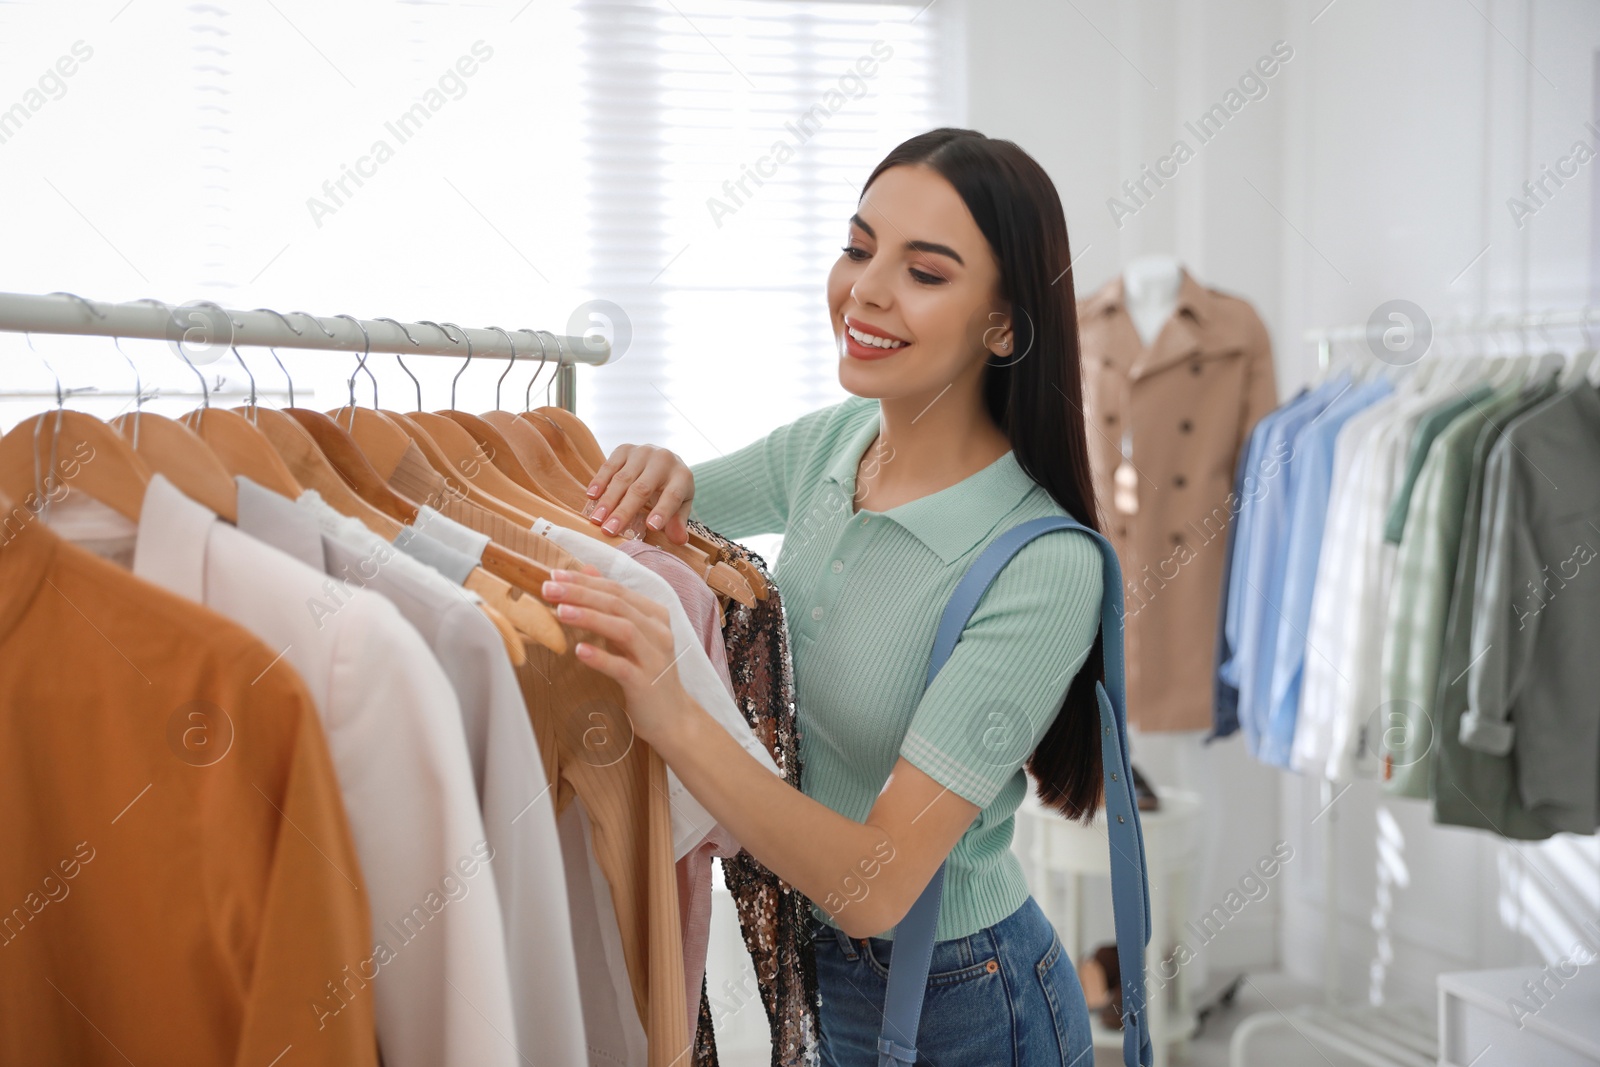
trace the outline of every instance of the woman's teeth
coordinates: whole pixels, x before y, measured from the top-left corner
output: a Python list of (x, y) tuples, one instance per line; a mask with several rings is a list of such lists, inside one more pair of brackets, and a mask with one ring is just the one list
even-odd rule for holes
[(897, 341), (865, 333), (851, 327), (847, 327), (848, 334), (859, 343), (868, 346), (886, 349), (893, 349), (906, 346), (906, 342)]

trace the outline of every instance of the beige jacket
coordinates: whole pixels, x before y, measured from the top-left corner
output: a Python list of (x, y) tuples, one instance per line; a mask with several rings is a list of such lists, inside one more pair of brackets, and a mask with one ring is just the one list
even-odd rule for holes
[[(1089, 451), (1105, 532), (1118, 552), (1125, 585), (1128, 720), (1144, 730), (1200, 730), (1211, 726), (1219, 597), (1228, 531), (1239, 505), (1232, 495), (1236, 462), (1251, 429), (1278, 401), (1270, 340), (1260, 317), (1246, 301), (1202, 286), (1183, 270), (1176, 309), (1147, 350), (1123, 305), (1123, 281), (1120, 274), (1078, 303)], [(1118, 509), (1114, 477), (1130, 429), (1137, 510), (1130, 515)]]

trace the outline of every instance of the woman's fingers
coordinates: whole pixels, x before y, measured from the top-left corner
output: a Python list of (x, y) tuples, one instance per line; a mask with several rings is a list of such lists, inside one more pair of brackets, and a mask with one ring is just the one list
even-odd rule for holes
[(664, 450), (654, 450), (633, 479), (603, 526), (611, 534), (636, 524), (636, 520), (646, 514), (667, 486), (679, 461), (675, 455)]
[(588, 490), (596, 501), (589, 518), (614, 535), (628, 528), (640, 533), (647, 529), (665, 530), (675, 514), (682, 511), (684, 529), (674, 540), (681, 544), (687, 542), (686, 520), (694, 492), (693, 473), (677, 455), (668, 450), (648, 445), (620, 445), (600, 469)]
[(670, 540), (681, 545), (687, 544), (689, 539), (689, 531), (688, 522), (692, 508), (692, 501), (685, 501), (669, 519), (666, 528), (666, 533)]
[(604, 491), (612, 478), (622, 467), (635, 447), (630, 444), (618, 445), (596, 471), (587, 490), (587, 495), (593, 498), (599, 497)]
[(688, 470), (679, 465), (667, 469), (664, 485), (658, 497), (653, 503), (646, 523), (651, 529), (660, 530), (665, 529), (668, 519), (681, 510), (686, 518), (688, 507), (693, 495), (693, 477)]
[[(644, 450), (637, 446), (619, 446), (607, 463), (618, 461), (617, 469), (610, 473), (597, 500), (597, 505), (590, 517), (593, 521), (609, 523), (624, 495), (644, 468), (648, 458)], [(597, 472), (597, 482), (601, 478)]]
[(608, 579), (559, 572), (565, 577), (545, 583), (541, 593), (555, 604), (558, 618), (608, 639), (629, 657), (638, 658), (644, 651), (641, 635), (657, 644), (664, 639), (670, 645), (670, 629), (664, 618), (664, 608), (640, 594)]
[(629, 685), (634, 683), (642, 672), (630, 659), (605, 650), (587, 642), (579, 642), (576, 646), (576, 654), (583, 662), (611, 678), (620, 685)]

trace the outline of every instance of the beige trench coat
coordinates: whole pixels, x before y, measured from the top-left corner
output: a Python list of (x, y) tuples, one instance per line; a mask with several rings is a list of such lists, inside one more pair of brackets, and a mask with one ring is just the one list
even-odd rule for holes
[[(1183, 270), (1176, 309), (1147, 350), (1123, 305), (1123, 281), (1120, 274), (1078, 304), (1089, 452), (1104, 529), (1121, 561), (1125, 589), (1128, 721), (1148, 731), (1208, 729), (1212, 723), (1219, 598), (1227, 537), (1238, 506), (1231, 493), (1238, 456), (1255, 422), (1279, 403), (1270, 340), (1258, 313), (1244, 300), (1202, 286)], [(1121, 462), (1124, 432), (1130, 429), (1138, 511), (1129, 515), (1117, 509), (1113, 474)]]

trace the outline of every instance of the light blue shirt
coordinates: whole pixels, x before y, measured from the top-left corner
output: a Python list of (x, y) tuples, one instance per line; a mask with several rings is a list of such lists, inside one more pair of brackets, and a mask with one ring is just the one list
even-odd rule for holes
[(1236, 499), (1232, 533), (1227, 549), (1228, 561), (1220, 611), (1220, 633), (1215, 685), (1216, 691), (1214, 737), (1225, 737), (1239, 730), (1238, 705), (1240, 684), (1242, 619), (1248, 590), (1244, 580), (1244, 560), (1249, 558), (1251, 525), (1256, 501), (1272, 482), (1264, 477), (1267, 469), (1262, 466), (1265, 444), (1274, 424), (1288, 416), (1310, 396), (1311, 390), (1303, 387), (1296, 395), (1258, 420), (1247, 441), (1235, 479), (1234, 491)]
[(1257, 755), (1264, 762), (1288, 769), (1297, 718), (1314, 590), (1333, 477), (1337, 435), (1351, 417), (1395, 391), (1392, 383), (1383, 377), (1354, 387), (1343, 393), (1302, 428), (1296, 439), (1289, 525), (1284, 543), (1282, 589), (1276, 638), (1265, 658), (1271, 665), (1270, 701)]
[(1308, 394), (1303, 401), (1274, 422), (1263, 441), (1258, 462), (1251, 474), (1257, 481), (1248, 491), (1254, 495), (1247, 538), (1242, 544), (1236, 572), (1240, 579), (1240, 639), (1235, 646), (1239, 669), (1239, 723), (1251, 753), (1259, 756), (1259, 742), (1268, 720), (1273, 659), (1280, 616), (1297, 456), (1296, 441), (1302, 429), (1352, 386), (1347, 370)]

